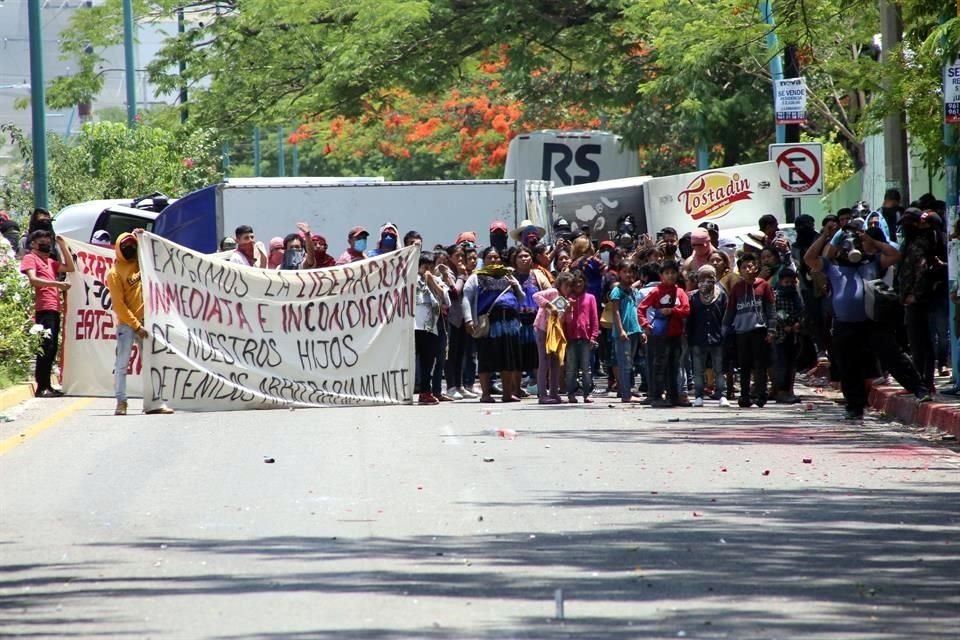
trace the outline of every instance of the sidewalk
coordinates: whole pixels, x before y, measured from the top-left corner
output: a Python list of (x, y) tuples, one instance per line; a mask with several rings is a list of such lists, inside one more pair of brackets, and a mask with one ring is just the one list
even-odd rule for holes
[(34, 397), (34, 393), (32, 384), (19, 384), (0, 390), (0, 413), (8, 410)]
[(935, 428), (960, 438), (960, 397), (937, 395), (933, 402), (918, 405), (914, 396), (898, 386), (883, 385), (874, 387), (869, 394), (869, 403), (872, 408), (883, 413), (888, 417), (904, 424), (928, 428)]

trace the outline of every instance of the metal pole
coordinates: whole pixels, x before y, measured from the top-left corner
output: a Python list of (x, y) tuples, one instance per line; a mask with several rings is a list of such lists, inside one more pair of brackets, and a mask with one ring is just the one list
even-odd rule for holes
[(260, 128), (255, 126), (254, 131), (254, 175), (259, 178), (261, 174), (260, 166), (261, 162), (260, 135)]
[(701, 141), (698, 146), (697, 151), (697, 167), (698, 171), (703, 171), (709, 169), (709, 153), (707, 145), (705, 141)]
[(132, 128), (135, 124), (137, 108), (135, 71), (134, 48), (133, 44), (134, 38), (134, 22), (132, 0), (122, 0), (123, 8), (124, 32), (124, 50), (127, 115), (128, 126)]
[(283, 128), (281, 125), (278, 129), (278, 176), (282, 177), (285, 176), (285, 152), (283, 135)]
[(46, 127), (45, 81), (44, 77), (41, 9), (40, 0), (28, 0), (28, 15), (30, 50), (32, 131), (34, 207), (48, 208)]
[[(773, 14), (773, 9), (771, 0), (760, 0), (759, 6), (762, 18), (769, 28), (766, 40), (768, 50), (772, 56), (769, 65), (771, 75), (774, 82), (774, 93), (776, 89), (775, 81), (783, 79), (783, 70), (781, 58), (779, 50), (779, 40), (775, 31), (775, 24)], [(779, 145), (786, 141), (786, 133), (784, 125), (776, 125), (776, 141)]]
[(299, 150), (299, 144), (294, 144), (292, 148), (292, 177), (298, 177), (300, 169)]
[[(960, 154), (957, 149), (958, 135), (957, 126), (944, 123), (943, 138), (947, 152), (944, 163), (945, 168), (946, 188), (945, 196), (947, 232), (952, 233), (960, 212)], [(950, 328), (951, 362), (953, 371), (954, 389), (960, 389), (960, 339), (955, 330), (956, 325), (957, 305), (952, 299), (949, 306), (950, 320)], [(955, 260), (948, 257), (948, 286), (951, 296), (957, 295), (958, 281), (957, 265)], [(956, 59), (957, 49), (946, 48), (944, 59), (951, 62)], [(945, 10), (941, 18), (941, 24), (952, 18), (950, 10)], [(955, 16), (960, 17), (960, 0), (957, 0)], [(947, 85), (943, 86), (945, 94)], [(947, 77), (942, 80), (947, 83)], [(953, 240), (951, 244), (960, 240)]]
[[(185, 78), (186, 68), (186, 62), (184, 58), (179, 59), (179, 73), (181, 84), (179, 93), (180, 111), (180, 118), (181, 124), (186, 123), (188, 116), (188, 109), (187, 105), (188, 97), (188, 90)], [(177, 17), (178, 33), (181, 37), (185, 32), (184, 8), (180, 6), (177, 10)]]

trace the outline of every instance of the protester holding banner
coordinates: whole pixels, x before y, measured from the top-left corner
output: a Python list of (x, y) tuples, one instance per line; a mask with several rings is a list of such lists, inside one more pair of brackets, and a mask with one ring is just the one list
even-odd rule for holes
[(62, 263), (52, 258), (54, 241), (52, 232), (46, 229), (38, 229), (30, 234), (29, 240), (31, 251), (22, 258), (20, 271), (27, 276), (35, 292), (35, 322), (45, 329), (41, 351), (37, 356), (35, 370), (36, 389), (34, 394), (38, 397), (54, 397), (63, 395), (62, 391), (54, 390), (51, 383), (52, 369), (58, 351), (61, 319), (60, 298), (59, 292), (68, 290), (70, 285), (57, 279), (58, 275), (75, 271), (76, 267), (73, 259), (62, 236), (55, 239), (63, 259)]
[[(114, 369), (114, 394), (117, 402), (114, 415), (123, 416), (127, 414), (127, 376), (134, 344), (142, 345), (142, 341), (150, 336), (144, 325), (144, 307), (138, 251), (139, 242), (138, 235), (123, 232), (116, 241), (116, 259), (107, 275), (107, 285), (109, 289), (113, 308), (117, 321), (116, 335), (117, 339), (116, 358)], [(174, 411), (162, 405), (145, 412), (149, 414), (170, 414)]]

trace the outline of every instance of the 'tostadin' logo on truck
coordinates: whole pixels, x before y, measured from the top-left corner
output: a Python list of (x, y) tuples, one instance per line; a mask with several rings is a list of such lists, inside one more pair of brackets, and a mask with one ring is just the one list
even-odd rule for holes
[(751, 199), (753, 192), (750, 187), (750, 181), (736, 173), (729, 175), (721, 171), (711, 171), (698, 175), (679, 196), (683, 203), (686, 214), (694, 220), (717, 218), (721, 217), (728, 213), (737, 202)]

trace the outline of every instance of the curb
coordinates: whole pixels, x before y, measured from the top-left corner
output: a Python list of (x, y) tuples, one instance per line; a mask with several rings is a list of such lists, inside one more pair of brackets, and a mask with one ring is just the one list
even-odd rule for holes
[(0, 412), (5, 411), (18, 405), (34, 397), (33, 385), (29, 384), (19, 384), (0, 391)]
[(887, 386), (873, 387), (870, 392), (868, 402), (871, 407), (904, 424), (925, 427), (933, 427), (954, 435), (960, 437), (960, 404), (945, 404), (936, 401), (919, 405), (912, 394), (898, 387)]

